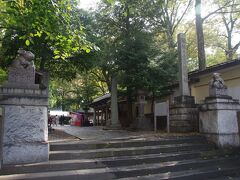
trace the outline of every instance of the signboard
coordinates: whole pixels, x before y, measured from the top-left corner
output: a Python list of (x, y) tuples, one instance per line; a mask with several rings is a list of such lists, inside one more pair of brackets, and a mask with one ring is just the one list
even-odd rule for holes
[(157, 129), (157, 116), (166, 116), (167, 118), (167, 132), (169, 132), (169, 103), (167, 100), (166, 102), (156, 103), (155, 101), (154, 106), (154, 130), (156, 133)]

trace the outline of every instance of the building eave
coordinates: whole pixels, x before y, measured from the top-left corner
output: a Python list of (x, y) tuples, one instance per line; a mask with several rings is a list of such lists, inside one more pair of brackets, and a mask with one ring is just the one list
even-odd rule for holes
[(231, 61), (226, 61), (222, 63), (211, 66), (206, 68), (207, 69), (201, 70), (196, 70), (188, 73), (189, 80), (190, 79), (197, 78), (197, 77), (211, 73), (212, 73), (226, 69), (230, 68), (234, 68), (232, 67), (240, 65), (240, 59), (236, 59)]

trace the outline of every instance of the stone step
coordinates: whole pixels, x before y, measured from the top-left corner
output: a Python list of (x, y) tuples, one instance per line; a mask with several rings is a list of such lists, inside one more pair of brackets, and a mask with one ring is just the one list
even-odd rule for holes
[(154, 140), (144, 139), (125, 140), (117, 141), (97, 142), (90, 142), (90, 143), (78, 141), (66, 143), (67, 142), (59, 143), (52, 143), (50, 146), (50, 150), (53, 151), (72, 150), (80, 150), (93, 149), (112, 148), (117, 148), (122, 147), (120, 148), (129, 147), (137, 147), (148, 146), (161, 145), (174, 144), (193, 143), (207, 143), (206, 138), (202, 136), (191, 136), (189, 137), (182, 137), (162, 138), (155, 138)]
[(233, 171), (231, 174), (229, 170), (228, 173), (222, 174), (222, 176), (221, 177), (211, 178), (211, 180), (239, 180), (240, 178), (240, 174), (238, 173), (237, 173), (240, 169), (239, 170), (237, 166), (235, 170), (231, 170)]
[(138, 168), (140, 169), (132, 169), (131, 171), (127, 171), (123, 173), (120, 171), (114, 173), (117, 178), (128, 178), (133, 177), (146, 176), (152, 174), (166, 173), (168, 172), (173, 173), (181, 171), (185, 171), (203, 168), (206, 167), (210, 167), (208, 168), (215, 166), (221, 167), (222, 166), (227, 166), (240, 165), (240, 157), (230, 157), (232, 158), (227, 158), (205, 159), (198, 159), (182, 161), (176, 161), (161, 163), (159, 164), (160, 166), (157, 164), (151, 164), (151, 166), (148, 165), (148, 168), (144, 170), (145, 169)]
[(173, 172), (161, 173), (152, 175), (150, 174), (145, 176), (131, 177), (124, 178), (120, 178), (118, 179), (125, 180), (158, 180), (162, 179), (181, 180), (208, 180), (239, 180), (240, 178), (240, 167), (239, 163), (235, 163), (231, 165), (227, 165), (221, 164), (213, 166), (187, 170), (183, 171)]
[(29, 164), (21, 165), (12, 165), (6, 166), (0, 171), (0, 175), (14, 174), (27, 173), (55, 171), (69, 170), (88, 169), (98, 168), (128, 166), (132, 165), (145, 164), (157, 163), (171, 161), (192, 160), (198, 158), (202, 158), (204, 157), (201, 151), (189, 152), (170, 153), (158, 154), (143, 155), (133, 156), (125, 156), (105, 158), (88, 159), (66, 160), (58, 160), (40, 163)]
[(60, 160), (88, 158), (98, 158), (107, 157), (122, 156), (141, 155), (166, 153), (184, 151), (189, 151), (200, 150), (204, 151), (213, 149), (215, 146), (211, 144), (193, 144), (188, 143), (184, 144), (163, 145), (154, 146), (150, 146), (121, 148), (107, 148), (101, 149), (81, 150), (74, 150), (58, 151), (54, 151), (50, 152), (50, 160)]
[(0, 180), (2, 179), (6, 180), (15, 179), (46, 179), (50, 180), (73, 179), (86, 179), (90, 180), (92, 179), (96, 179), (100, 180), (125, 178), (126, 179), (165, 179), (169, 178), (176, 179), (186, 179), (197, 178), (201, 177), (202, 179), (210, 177), (214, 178), (218, 176), (215, 175), (222, 175), (231, 174), (236, 171), (240, 169), (240, 156), (235, 157), (212, 159), (206, 160), (200, 159), (181, 161), (174, 161), (161, 163), (143, 164), (131, 166), (118, 167), (108, 168), (100, 168), (92, 169), (76, 170), (58, 171), (38, 173), (18, 174), (14, 174), (10, 175), (0, 176)]

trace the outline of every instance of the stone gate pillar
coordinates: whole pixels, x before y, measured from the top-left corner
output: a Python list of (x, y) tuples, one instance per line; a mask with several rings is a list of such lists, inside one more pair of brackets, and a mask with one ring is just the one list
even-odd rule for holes
[(35, 162), (48, 161), (49, 154), (48, 135), (48, 124), (47, 120), (48, 108), (48, 89), (43, 87), (41, 82), (37, 82), (40, 84), (35, 84), (35, 68), (33, 62), (34, 55), (30, 52), (19, 49), (17, 58), (13, 62), (9, 69), (8, 82), (3, 85), (0, 89), (0, 105), (3, 109), (3, 134), (2, 132), (3, 140), (2, 150), (3, 156), (3, 164), (17, 164)]

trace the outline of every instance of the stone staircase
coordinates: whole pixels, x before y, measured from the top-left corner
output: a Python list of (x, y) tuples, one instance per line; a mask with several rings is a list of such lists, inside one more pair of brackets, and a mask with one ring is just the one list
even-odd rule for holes
[(129, 180), (134, 179), (180, 179), (184, 180), (222, 179), (240, 179), (240, 157), (239, 150), (217, 150), (213, 144), (207, 142), (205, 138), (200, 136), (190, 136), (185, 137), (152, 138), (144, 139), (141, 138), (114, 140), (103, 142), (69, 141), (70, 142), (57, 142), (50, 145), (50, 162), (10, 166), (4, 167), (0, 172), (0, 180), (22, 179), (57, 180), (73, 180), (71, 179), (94, 180), (123, 179)]

